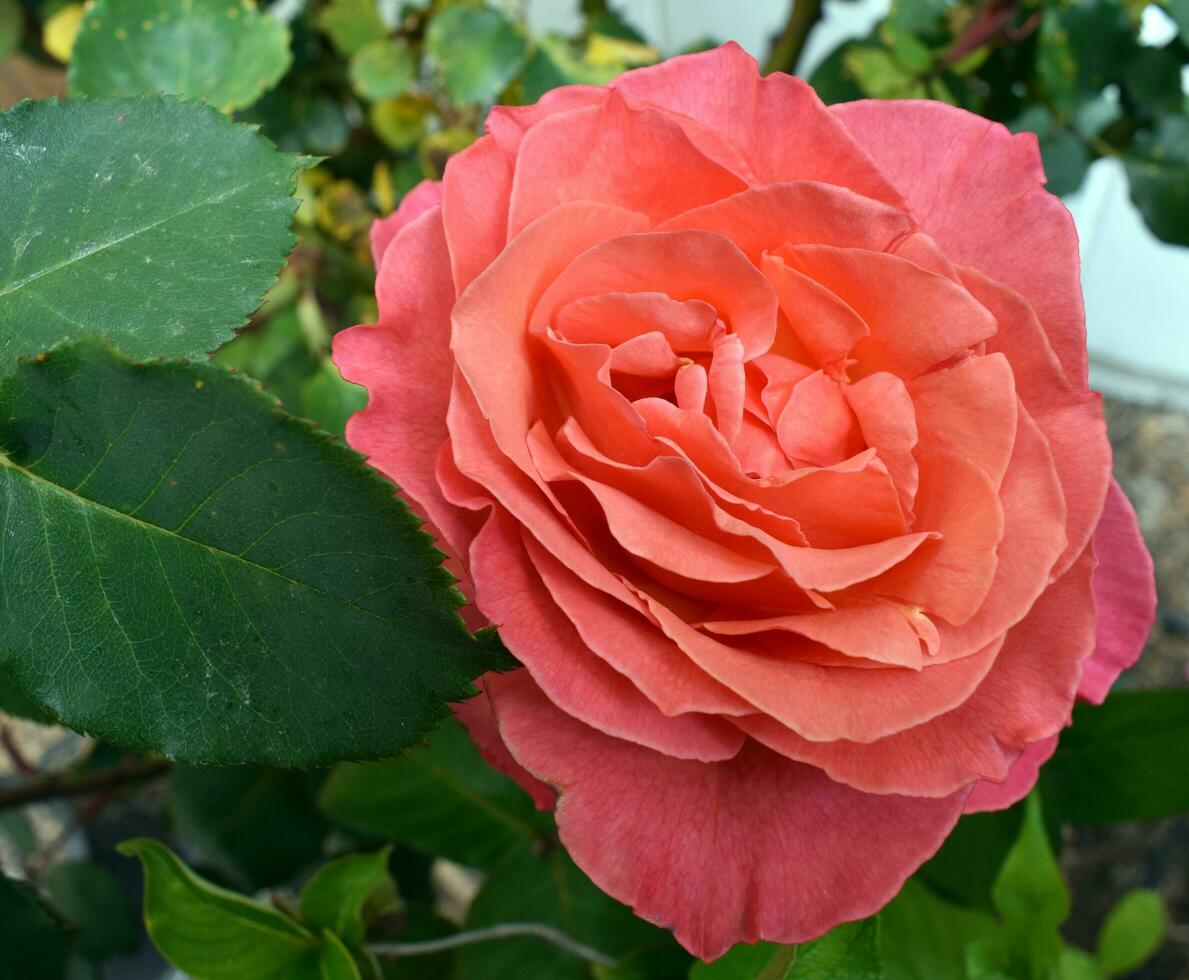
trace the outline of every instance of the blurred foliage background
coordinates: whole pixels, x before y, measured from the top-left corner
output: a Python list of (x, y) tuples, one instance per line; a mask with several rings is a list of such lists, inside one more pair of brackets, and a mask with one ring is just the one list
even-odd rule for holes
[[(455, 725), (398, 761), (312, 773), (171, 766), (54, 728), (0, 681), (0, 860), (39, 887), (41, 898), (0, 890), (0, 933), (38, 937), (19, 980), (64, 976), (116, 980), (161, 975), (127, 895), (140, 878), (113, 847), (134, 832), (165, 838), (211, 881), (292, 905), (297, 887), (327, 857), (396, 842), (386, 861), (400, 895), (369, 893), (368, 935), (417, 941), (516, 919), (548, 923), (622, 959), (615, 968), (593, 965), (527, 938), (365, 967), (386, 977), (597, 977), (608, 980), (777, 976), (778, 951), (745, 952), (712, 967), (694, 967), (665, 933), (642, 924), (596, 890), (558, 846), (551, 818), (534, 812), (526, 796), (483, 765)], [(214, 359), (262, 380), (289, 408), (338, 435), (366, 395), (341, 379), (328, 354), (335, 332), (376, 317), (368, 228), (420, 180), (440, 178), (449, 157), (477, 139), (490, 104), (531, 102), (559, 84), (606, 82), (622, 71), (659, 61), (662, 53), (622, 17), (624, 4), (581, 0), (578, 27), (570, 34), (535, 34), (525, 4), (511, 0), (281, 0), (261, 6), (239, 0), (0, 0), (0, 107), (24, 97), (168, 93), (204, 100), (263, 131), (282, 149), (320, 158), (299, 180), (298, 244), (262, 309)], [(1151, 230), (1164, 241), (1189, 246), (1189, 120), (1184, 82), (1189, 54), (1189, 0), (897, 0), (868, 36), (845, 42), (813, 71), (810, 81), (827, 103), (864, 97), (940, 99), (1037, 135), (1053, 192), (1074, 192), (1097, 157), (1118, 157), (1126, 166), (1133, 199)], [(1185, 927), (1175, 921), (1188, 900), (1185, 884), (1164, 893), (1174, 906), (1170, 928), (1160, 897), (1096, 881), (1107, 892), (1076, 931), (1080, 949), (1059, 939), (1070, 900), (1050, 850), (1062, 846), (1058, 824), (1164, 817), (1189, 809), (1189, 723), (1183, 691), (1159, 703), (1124, 699), (1097, 723), (1134, 733), (1168, 765), (1132, 786), (1117, 772), (1089, 770), (1109, 787), (1114, 810), (1103, 816), (1076, 742), (1047, 771), (1044, 824), (1038, 805), (969, 819), (884, 917), (885, 945), (901, 949), (872, 976), (989, 978), (1144, 976), (1153, 979), (1189, 976)], [(796, 71), (823, 0), (796, 0), (764, 63), (765, 70)], [(1139, 42), (1143, 18), (1160, 17), (1174, 28), (1159, 46)], [(1160, 846), (1186, 850), (1183, 818)], [(845, 934), (857, 957), (873, 942), (867, 933)], [(1145, 967), (1169, 927), (1174, 941)]]

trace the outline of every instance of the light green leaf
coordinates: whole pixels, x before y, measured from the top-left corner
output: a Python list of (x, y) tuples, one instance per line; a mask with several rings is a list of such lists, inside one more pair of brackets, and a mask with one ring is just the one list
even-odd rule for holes
[(145, 878), (144, 914), (146, 927), (156, 947), (168, 961), (197, 980), (328, 980), (322, 971), (323, 943), (292, 919), (273, 908), (214, 885), (193, 873), (163, 843), (139, 837), (118, 846), (121, 853), (142, 860)]
[[(792, 970), (788, 975), (789, 980), (834, 980), (845, 976), (849, 980), (883, 980), (884, 974), (882, 961), (880, 916), (876, 916), (862, 921), (838, 926), (821, 938), (800, 946)], [(761, 974), (762, 980), (769, 980), (766, 975)]]
[(148, 6), (141, 0), (97, 0), (86, 12), (74, 46), (69, 71), (70, 94), (94, 96), (175, 95), (190, 99), (204, 99), (225, 112), (249, 105), (280, 80), (291, 63), (288, 27), (279, 21), (260, 13), (249, 0), (157, 0)]
[(894, 99), (898, 98), (923, 97), (926, 93), (923, 82), (885, 50), (881, 48), (854, 47), (844, 55), (844, 66), (854, 77), (865, 94), (874, 98)]
[(388, 862), (391, 851), (389, 847), (369, 854), (348, 854), (325, 865), (303, 887), (300, 898), (300, 910), (303, 921), (313, 929), (328, 930), (352, 946), (361, 942), (365, 933), (364, 906), (379, 892), (395, 894), (395, 886), (388, 871)]
[(7, 369), (19, 354), (36, 354), (65, 336), (102, 331), (135, 356), (196, 355), (219, 347), (260, 303), (294, 241), (289, 227), (296, 204), (292, 194), (301, 158), (281, 155), (264, 138), (209, 108), (162, 98), (25, 102), (0, 115), (0, 228), (6, 229), (0, 249), (0, 369)]
[(537, 814), (529, 797), (514, 783), (488, 766), (480, 757), (460, 724), (450, 720), (428, 736), (428, 745), (410, 750), (401, 758), (379, 763), (339, 765), (325, 786), (319, 799), (324, 811), (332, 820), (357, 831), (398, 842), (475, 867), (492, 867), (511, 853), (526, 850), (548, 824), (548, 818)]
[(56, 864), (46, 875), (44, 885), (56, 909), (78, 929), (77, 944), (78, 952), (92, 959), (100, 959), (119, 954), (131, 954), (140, 945), (140, 932), (137, 914), (128, 896), (111, 873), (89, 861), (75, 860)]
[(318, 25), (342, 55), (351, 56), (360, 50), (370, 42), (388, 35), (388, 28), (381, 17), (376, 0), (330, 0), (319, 13)]
[(1038, 793), (1033, 792), (1026, 801), (1025, 818), (1016, 842), (1008, 853), (992, 891), (993, 903), (1004, 921), (1005, 933), (987, 945), (989, 949), (998, 950), (1000, 964), (1019, 970), (1025, 965), (1032, 977), (1046, 977), (1057, 965), (1063, 946), (1058, 929), (1070, 913), (1070, 897), (1046, 835)]
[(175, 766), (169, 774), (169, 800), (174, 823), (189, 845), (200, 853), (204, 863), (217, 867), (230, 882), (249, 891), (289, 881), (296, 873), (320, 860), (329, 826), (318, 811), (314, 799), (325, 774), (321, 773), (294, 772), (256, 766), (210, 767)]
[(1058, 962), (1056, 980), (1102, 980), (1103, 976), (1094, 959), (1083, 951), (1072, 947), (1066, 947), (1062, 952)]
[(340, 444), (285, 414), (253, 382), (211, 365), (159, 362), (141, 365), (92, 338), (23, 363), (0, 384), (0, 445), (6, 546), (0, 566), (5, 614), (0, 620), (0, 658), (23, 690), (74, 727), (116, 742), (188, 760), (312, 766), (343, 758), (374, 758), (399, 752), (447, 715), (446, 703), (468, 695), (470, 679), (506, 657), (492, 636), (470, 637), (456, 611), (461, 599), (430, 540), (388, 484)]
[(1098, 940), (1097, 961), (1102, 971), (1109, 976), (1124, 975), (1136, 969), (1154, 954), (1162, 944), (1167, 928), (1167, 914), (1164, 902), (1158, 893), (1148, 889), (1135, 889), (1124, 895), (1110, 912), (1102, 927)]
[(322, 936), (324, 943), (320, 952), (318, 980), (361, 980), (359, 969), (347, 948), (334, 933), (324, 929)]
[(429, 58), (441, 74), (444, 87), (455, 101), (466, 104), (493, 102), (521, 69), (527, 52), (526, 41), (500, 11), (485, 7), (476, 9), (452, 5), (433, 17), (426, 34), (425, 49)]
[(399, 39), (379, 39), (369, 43), (352, 55), (349, 64), (349, 74), (353, 87), (358, 94), (369, 101), (379, 101), (396, 97), (407, 89), (415, 77), (416, 67), (414, 56), (405, 42)]
[(22, 980), (63, 980), (70, 941), (65, 929), (45, 908), (31, 888), (0, 874), (0, 977), (10, 977)]
[(791, 976), (797, 956), (798, 946), (784, 946), (773, 943), (762, 942), (754, 944), (738, 944), (722, 956), (710, 963), (694, 963), (689, 973), (690, 980), (761, 980), (786, 980)]
[(1070, 914), (1070, 898), (1045, 832), (1039, 794), (1033, 793), (1027, 800), (1024, 821), (1016, 842), (1008, 854), (993, 889), (993, 900), (996, 908), (1008, 925), (1016, 924), (1030, 928), (1056, 929)]
[(1093, 824), (1138, 819), (1156, 819), (1189, 810), (1189, 689), (1117, 691), (1102, 706), (1078, 705), (1074, 710), (1073, 725), (1064, 732), (1055, 756), (1042, 770), (1041, 783), (1046, 805), (1063, 820), (1079, 824)]

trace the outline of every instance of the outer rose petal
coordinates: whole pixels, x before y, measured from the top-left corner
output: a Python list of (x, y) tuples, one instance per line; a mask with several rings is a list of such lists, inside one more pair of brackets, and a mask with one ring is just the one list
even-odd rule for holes
[(503, 739), (519, 763), (560, 790), (557, 827), (568, 852), (598, 886), (648, 920), (673, 930), (678, 940), (696, 956), (711, 960), (735, 943), (764, 939), (785, 943), (807, 942), (841, 922), (869, 916), (893, 897), (909, 874), (934, 853), (961, 813), (965, 792), (940, 800), (865, 795), (829, 780), (820, 770), (792, 762), (750, 741), (733, 760), (710, 764), (678, 760), (596, 732), (554, 708), (523, 670), (490, 678), (488, 684)]
[(366, 455), (370, 464), (395, 482), (430, 521), (453, 551), (462, 551), (470, 535), (459, 522), (458, 510), (445, 501), (434, 475), (438, 451), (447, 437), (446, 417), (453, 366), (450, 350), (450, 312), (454, 297), (439, 208), (408, 221), (386, 249), (377, 280), (380, 315), (377, 325), (357, 326), (335, 335), (332, 355), (344, 378), (368, 388), (368, 405), (349, 419), (346, 432), (349, 445)]
[(455, 716), (465, 727), (480, 754), (489, 765), (518, 784), (532, 799), (539, 810), (552, 811), (556, 803), (556, 793), (551, 787), (537, 779), (516, 762), (501, 738), (491, 703), (485, 691), (485, 679), (481, 679), (476, 683), (480, 688), (480, 695), (452, 706)]
[(1052, 735), (1045, 739), (1028, 745), (1012, 766), (1002, 784), (982, 780), (976, 784), (966, 801), (965, 813), (973, 813), (1006, 809), (1025, 797), (1035, 783), (1041, 766), (1053, 755), (1058, 743), (1058, 735)]
[(402, 199), (397, 209), (386, 217), (373, 222), (369, 232), (369, 238), (374, 265), (379, 271), (384, 253), (393, 239), (400, 230), (431, 207), (442, 202), (442, 183), (437, 181), (423, 180), (408, 192)]
[(1034, 135), (1012, 135), (1004, 126), (939, 102), (869, 100), (837, 105), (830, 110), (841, 120), (905, 198), (916, 218), (952, 261), (974, 266), (1017, 290), (1031, 302), (1073, 384), (1082, 389), (1086, 387), (1087, 365), (1084, 312), (1076, 231), (1071, 216), (1060, 200), (1043, 190), (1044, 174)]
[(846, 130), (831, 115), (809, 85), (799, 79), (778, 72), (761, 79), (756, 61), (733, 41), (712, 50), (673, 58), (656, 65), (620, 75), (610, 87), (638, 99), (653, 102), (718, 131), (744, 157), (760, 184), (800, 180), (820, 180), (848, 188), (875, 199), (899, 205), (902, 199)]
[(1078, 693), (1082, 699), (1101, 704), (1119, 674), (1134, 663), (1141, 653), (1155, 618), (1156, 596), (1152, 558), (1142, 539), (1135, 512), (1117, 482), (1112, 481), (1103, 515), (1093, 540), (1099, 563), (1094, 579), (1094, 593), (1098, 616), (1097, 646), (1094, 655), (1087, 663)]

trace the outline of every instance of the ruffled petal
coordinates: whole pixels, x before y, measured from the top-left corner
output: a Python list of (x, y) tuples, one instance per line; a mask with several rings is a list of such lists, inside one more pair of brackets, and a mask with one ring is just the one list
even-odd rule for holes
[(520, 670), (491, 678), (489, 686), (502, 736), (519, 763), (562, 793), (557, 812), (559, 834), (570, 855), (598, 886), (648, 920), (672, 930), (684, 947), (703, 959), (715, 958), (736, 942), (802, 943), (823, 933), (838, 923), (871, 915), (894, 896), (907, 876), (935, 851), (960, 815), (964, 793), (945, 800), (865, 795), (831, 781), (820, 770), (792, 762), (751, 742), (729, 762), (700, 763), (676, 759), (599, 733), (560, 712)]
[(1099, 563), (1094, 578), (1094, 596), (1098, 617), (1097, 644), (1093, 657), (1087, 662), (1078, 693), (1081, 699), (1101, 704), (1119, 674), (1136, 662), (1144, 647), (1156, 615), (1156, 596), (1152, 558), (1143, 540), (1134, 510), (1117, 482), (1112, 481), (1103, 515), (1093, 539), (1093, 547)]
[(397, 209), (386, 217), (374, 221), (369, 231), (369, 240), (374, 264), (377, 270), (381, 267), (383, 254), (392, 240), (400, 230), (431, 207), (442, 202), (442, 183), (438, 181), (423, 180), (410, 190), (402, 199)]
[(1013, 135), (1002, 125), (940, 102), (866, 100), (833, 106), (830, 110), (842, 121), (907, 201), (914, 216), (954, 262), (975, 267), (1023, 294), (1034, 308), (1071, 382), (1084, 391), (1087, 377), (1086, 337), (1077, 236), (1072, 217), (1060, 200), (1043, 189), (1045, 178), (1035, 135), (1028, 133)]

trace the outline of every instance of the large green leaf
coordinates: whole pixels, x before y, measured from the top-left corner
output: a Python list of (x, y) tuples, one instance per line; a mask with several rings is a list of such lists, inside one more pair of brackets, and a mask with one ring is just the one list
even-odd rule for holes
[(1140, 211), (1149, 229), (1159, 238), (1172, 244), (1189, 245), (1189, 115), (1169, 115), (1159, 121), (1153, 132), (1137, 137), (1125, 158), (1132, 200)]
[(56, 909), (78, 929), (77, 951), (92, 959), (101, 959), (121, 953), (133, 953), (140, 944), (140, 925), (131, 901), (112, 873), (88, 861), (64, 861), (51, 868), (45, 878), (45, 887)]
[(226, 111), (249, 105), (280, 80), (291, 62), (288, 28), (278, 20), (262, 14), (247, 0), (157, 0), (149, 6), (142, 0), (97, 0), (84, 17), (72, 53), (69, 76), (71, 95), (120, 96), (166, 94), (205, 100)]
[(63, 980), (67, 955), (69, 951), (69, 939), (63, 926), (47, 911), (30, 887), (0, 875), (0, 977), (28, 980)]
[(910, 878), (898, 895), (880, 914), (882, 934), (883, 966), (887, 980), (933, 980), (937, 978), (960, 978), (964, 976), (967, 948), (971, 943), (989, 939), (997, 933), (998, 925), (990, 913), (961, 908), (942, 899), (917, 880)]
[(121, 853), (141, 859), (145, 877), (144, 918), (150, 937), (165, 958), (196, 980), (344, 980), (353, 974), (343, 966), (341, 945), (318, 938), (280, 911), (209, 883), (189, 870), (168, 848), (156, 841), (142, 838), (120, 844)]
[(214, 366), (172, 362), (134, 363), (94, 338), (23, 363), (0, 383), (0, 442), (5, 549), (0, 554), (0, 657), (25, 692), (74, 727), (117, 742), (188, 760), (266, 762), (290, 767), (395, 754), (447, 715), (445, 702), (467, 696), (470, 679), (496, 662), (494, 644), (470, 637), (456, 612), (460, 599), (429, 538), (387, 484), (342, 445), (282, 412), (253, 382)]
[(426, 34), (425, 49), (429, 58), (441, 74), (442, 83), (454, 101), (465, 104), (493, 102), (520, 70), (527, 52), (527, 42), (500, 11), (485, 7), (477, 9), (460, 6), (448, 7), (433, 18)]
[(196, 355), (221, 345), (259, 304), (294, 242), (289, 226), (296, 203), (291, 195), (302, 158), (280, 155), (267, 140), (210, 108), (164, 98), (25, 102), (0, 115), (0, 335), (0, 369), (8, 368), (18, 354), (35, 354), (67, 335), (102, 331), (135, 356)]
[(316, 808), (315, 797), (325, 772), (293, 772), (258, 766), (212, 767), (176, 766), (169, 775), (169, 801), (177, 829), (206, 862), (216, 867), (234, 884), (250, 891), (287, 882), (299, 871), (322, 858), (322, 844), (330, 828)]
[(55, 724), (55, 719), (51, 714), (28, 698), (8, 673), (0, 668), (0, 712), (34, 721), (40, 724)]
[(798, 947), (765, 942), (751, 944), (738, 944), (721, 957), (709, 963), (694, 963), (689, 972), (689, 980), (786, 980), (790, 977), (797, 958)]
[[(670, 935), (633, 916), (629, 910), (603, 893), (577, 868), (560, 847), (541, 857), (523, 851), (491, 874), (468, 911), (466, 928), (478, 928), (504, 922), (534, 922), (554, 926), (591, 948), (617, 959), (634, 950), (676, 945)], [(589, 978), (590, 964), (537, 938), (516, 938), (464, 946), (457, 951), (458, 975), (469, 980), (564, 980)], [(661, 975), (648, 980), (668, 980)]]
[(1063, 733), (1055, 756), (1042, 770), (1041, 783), (1046, 805), (1063, 820), (1084, 825), (1136, 819), (1154, 819), (1189, 810), (1189, 689), (1117, 691), (1101, 706), (1077, 705), (1072, 726)]
[(480, 757), (461, 726), (451, 720), (429, 735), (428, 745), (409, 750), (403, 757), (380, 763), (338, 766), (323, 789), (320, 800), (325, 814), (350, 829), (409, 845), (432, 855), (445, 857), (475, 867), (491, 867), (511, 853), (526, 849), (548, 828), (549, 820), (535, 812), (530, 798), (517, 785), (488, 766)]

